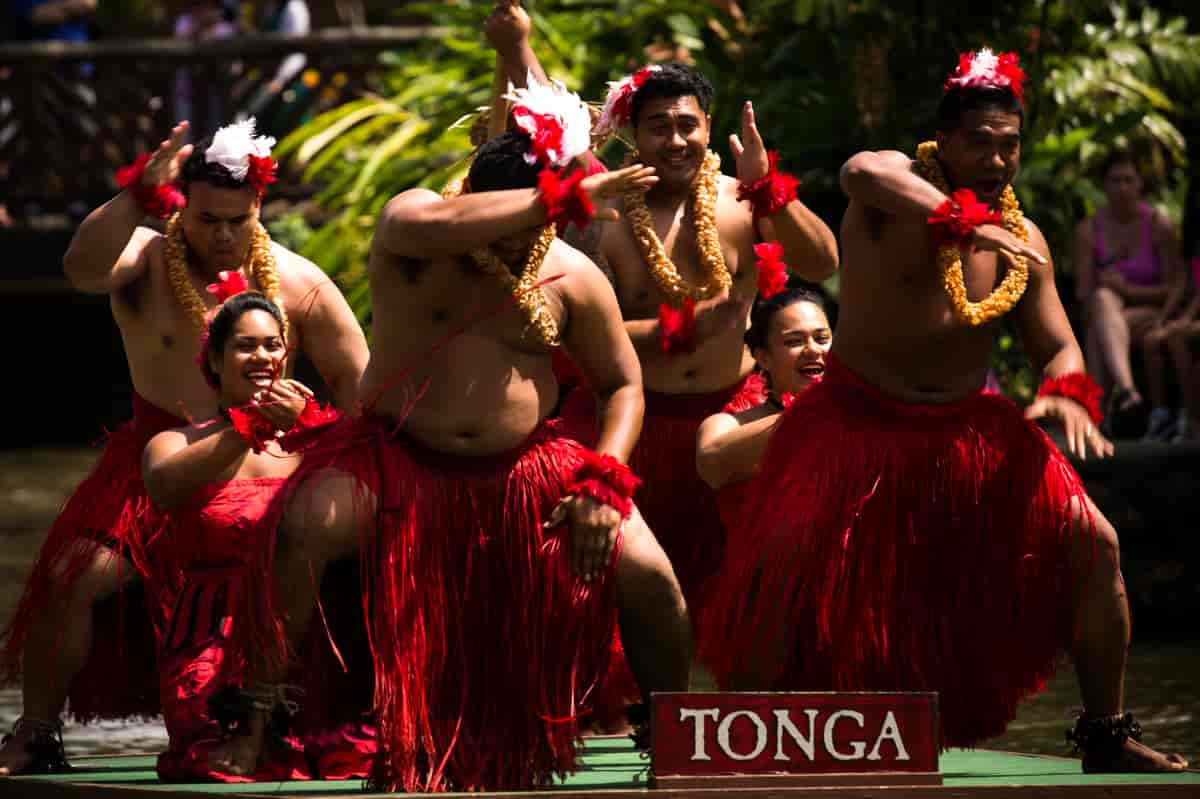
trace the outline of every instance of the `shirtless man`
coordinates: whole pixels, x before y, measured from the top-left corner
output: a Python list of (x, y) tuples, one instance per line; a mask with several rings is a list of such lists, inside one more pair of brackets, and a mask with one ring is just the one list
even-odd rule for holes
[[(83, 220), (63, 260), (66, 274), (77, 290), (109, 296), (113, 316), (121, 331), (134, 388), (134, 421), (111, 436), (99, 464), (70, 499), (48, 535), (12, 623), (5, 632), (1, 678), (10, 682), (21, 676), (25, 714), (0, 753), (0, 775), (59, 768), (61, 759), (58, 717), (70, 692), (72, 714), (79, 718), (145, 715), (157, 712), (153, 639), (148, 621), (157, 623), (170, 602), (176, 576), (155, 550), (140, 469), (142, 449), (156, 432), (187, 424), (181, 417), (209, 418), (216, 412), (218, 396), (195, 367), (204, 315), (217, 301), (205, 289), (222, 270), (244, 270), (248, 282), (276, 300), (288, 319), (288, 339), (313, 362), (341, 408), (352, 408), (368, 354), (365, 338), (342, 295), (317, 266), (271, 241), (259, 223), (263, 187), (247, 165), (252, 154), (268, 167), (270, 140), (256, 139), (244, 125), (224, 129), (214, 137), (217, 144), (185, 145), (189, 125), (184, 121), (174, 128), (132, 184)], [(166, 236), (141, 225), (148, 212), (138, 200), (165, 190), (179, 180), (188, 203), (167, 228), (179, 237), (174, 248)], [(130, 603), (106, 603), (93, 618), (93, 607), (117, 590), (144, 581), (150, 616), (140, 618)]]
[[(276, 584), (289, 590), (277, 599), (291, 636), (306, 628), (316, 599), (306, 588), (329, 560), (359, 550), (372, 587), (369, 625), (375, 654), (380, 755), (371, 781), (381, 790), (512, 790), (544, 785), (557, 773), (575, 768), (576, 721), (608, 657), (616, 608), (636, 676), (644, 690), (685, 690), (691, 651), (690, 626), (683, 597), (666, 557), (630, 500), (633, 487), (621, 478), (641, 425), (642, 399), (639, 366), (609, 282), (590, 260), (545, 229), (549, 200), (539, 188), (539, 166), (525, 162), (535, 138), (515, 130), (484, 144), (472, 164), (464, 194), (446, 199), (421, 188), (403, 192), (385, 206), (372, 246), (370, 264), (376, 341), (362, 386), (363, 417), (334, 427), (307, 452), (280, 528)], [(559, 395), (551, 355), (560, 342), (583, 372), (603, 409), (596, 453), (565, 436), (563, 421), (552, 415)], [(587, 178), (578, 187), (597, 204), (628, 187), (653, 185), (653, 171), (639, 166)], [(232, 738), (221, 756), (226, 771), (251, 770), (262, 747), (261, 718), (252, 735)], [(581, 153), (565, 152), (548, 162), (559, 168)], [(281, 670), (269, 664), (262, 672), (273, 680)]]
[[(704, 603), (704, 583), (720, 564), (725, 543), (712, 492), (695, 471), (696, 430), (704, 419), (734, 404), (737, 409), (755, 361), (742, 341), (757, 286), (753, 244), (764, 239), (779, 239), (794, 274), (811, 281), (825, 280), (837, 269), (837, 244), (829, 228), (797, 198), (756, 215), (749, 202), (739, 200), (739, 185), (762, 180), (772, 169), (749, 103), (744, 105), (741, 137), (730, 136), (738, 180), (720, 174), (709, 153), (711, 84), (697, 71), (681, 64), (663, 64), (638, 72), (640, 83), (615, 83), (599, 125), (603, 128), (632, 127), (639, 159), (656, 170), (660, 182), (642, 197), (617, 197), (606, 204), (623, 212), (625, 222), (597, 227), (585, 248), (613, 278), (627, 330), (639, 355), (646, 392), (644, 432), (630, 463), (646, 482), (639, 496), (640, 506), (680, 577), (694, 619)], [(667, 291), (655, 271), (670, 280), (675, 274), (694, 297), (694, 336), (672, 334), (668, 304), (680, 314), (681, 294)], [(572, 395), (563, 414), (575, 422), (591, 414), (588, 397)], [(648, 225), (638, 223), (628, 204), (632, 201), (646, 208)], [(648, 254), (645, 241), (652, 236), (661, 242), (661, 257)], [(714, 197), (708, 198), (707, 180), (715, 180)]]
[[(761, 534), (720, 576), (701, 642), (720, 681), (776, 690), (937, 690), (944, 746), (972, 746), (1004, 731), (1020, 700), (1043, 686), (1062, 647), (1073, 655), (1085, 710), (1073, 733), (1087, 771), (1170, 771), (1186, 767), (1182, 758), (1165, 756), (1137, 742), (1138, 726), (1123, 710), (1123, 681), (1130, 627), (1116, 533), (1090, 499), (1072, 467), (1032, 420), (1048, 419), (1063, 425), (1069, 450), (1077, 456), (1111, 454), (1111, 446), (1096, 429), (1099, 392), (1083, 372), (1083, 359), (1055, 290), (1050, 254), (1038, 226), (1020, 215), (1009, 185), (1018, 170), (1023, 112), (1015, 54), (997, 57), (984, 49), (951, 76), (939, 111), (936, 147), (925, 145), (917, 162), (899, 152), (863, 152), (847, 161), (840, 177), (850, 201), (842, 226), (844, 254), (839, 325), (824, 380), (793, 402), (768, 446), (747, 524)], [(1048, 379), (1024, 414), (1007, 399), (981, 391), (999, 325), (992, 320), (1016, 299), (1014, 256), (1028, 265), (1028, 283), (1012, 311), (1027, 353)], [(978, 298), (996, 288), (1001, 301), (987, 316), (950, 298), (938, 263), (962, 259), (967, 297)], [(986, 212), (1005, 210), (1003, 227)]]

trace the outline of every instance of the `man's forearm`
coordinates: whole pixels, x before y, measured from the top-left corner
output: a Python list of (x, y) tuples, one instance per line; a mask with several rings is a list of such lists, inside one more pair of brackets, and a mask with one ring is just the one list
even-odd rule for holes
[(526, 41), (522, 45), (500, 55), (507, 79), (515, 88), (526, 88), (528, 75), (532, 75), (534, 79), (543, 84), (548, 84), (549, 80), (532, 48)]
[(504, 237), (545, 224), (546, 212), (537, 189), (519, 189), (478, 193), (468, 193), (444, 201), (428, 203), (419, 208), (393, 211), (386, 211), (381, 230), (383, 244), (391, 254), (403, 257), (429, 258), (463, 253), (486, 246)]
[(623, 463), (627, 463), (640, 434), (644, 415), (644, 396), (641, 386), (637, 384), (626, 384), (611, 392), (598, 394), (600, 427), (596, 448), (598, 452), (610, 455)]
[(841, 185), (846, 194), (858, 202), (894, 215), (905, 215), (927, 218), (948, 198), (941, 191), (900, 164), (875, 153), (861, 153), (848, 160), (841, 170)]
[(828, 226), (799, 200), (794, 200), (768, 219), (779, 242), (783, 245), (787, 262), (791, 272), (810, 282), (818, 282), (831, 276), (836, 272), (838, 264), (838, 252), (836, 239)]

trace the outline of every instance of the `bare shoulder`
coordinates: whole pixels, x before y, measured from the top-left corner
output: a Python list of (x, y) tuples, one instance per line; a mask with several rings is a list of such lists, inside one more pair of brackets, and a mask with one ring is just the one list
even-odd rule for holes
[(276, 242), (272, 242), (272, 251), (274, 255), (281, 282), (286, 286), (298, 286), (305, 289), (329, 280), (325, 274), (314, 262)]
[(412, 211), (444, 200), (441, 195), (429, 189), (419, 187), (406, 190), (392, 197), (384, 206), (381, 212), (381, 218), (386, 219), (399, 217), (403, 218)]
[(1028, 266), (1031, 272), (1039, 272), (1052, 277), (1053, 273), (1053, 262), (1048, 243), (1042, 232), (1036, 223), (1028, 217), (1024, 217), (1024, 223), (1029, 239), (1030, 246), (1045, 257), (1047, 262), (1043, 264), (1039, 264), (1027, 258)]
[(1170, 241), (1176, 239), (1176, 227), (1170, 218), (1157, 209), (1151, 208), (1150, 213), (1150, 220), (1153, 234), (1156, 240), (1161, 241)]

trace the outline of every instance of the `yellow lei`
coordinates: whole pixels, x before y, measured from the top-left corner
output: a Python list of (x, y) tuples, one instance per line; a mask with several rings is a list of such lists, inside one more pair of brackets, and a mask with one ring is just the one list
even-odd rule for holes
[[(944, 287), (956, 316), (961, 321), (976, 327), (998, 318), (1012, 309), (1022, 296), (1028, 282), (1028, 264), (1024, 257), (1001, 253), (1009, 262), (1002, 283), (989, 296), (977, 303), (970, 302), (967, 298), (960, 247), (952, 243), (938, 248), (937, 259), (943, 275)], [(953, 192), (938, 163), (936, 142), (928, 141), (918, 145), (916, 173), (948, 196)], [(1004, 190), (999, 200), (999, 206), (1003, 219), (1003, 227), (1023, 242), (1028, 243), (1029, 237), (1019, 205), (1010, 184)]]
[[(548, 347), (556, 347), (562, 344), (556, 320), (547, 306), (544, 294), (537, 285), (540, 269), (556, 236), (555, 225), (547, 225), (542, 228), (538, 239), (530, 250), (518, 279), (505, 264), (486, 247), (473, 250), (469, 253), (481, 271), (499, 281), (510, 294), (526, 319), (526, 333), (532, 329), (538, 341)], [(445, 200), (462, 194), (463, 180), (453, 180), (443, 188), (441, 195)], [(472, 153), (468, 163), (475, 157)]]
[(667, 297), (671, 305), (678, 307), (687, 298), (701, 300), (721, 295), (730, 289), (732, 280), (724, 259), (716, 226), (715, 213), (718, 190), (720, 159), (716, 153), (708, 151), (693, 187), (691, 199), (698, 247), (703, 274), (699, 285), (693, 286), (684, 281), (671, 261), (654, 229), (653, 219), (646, 205), (644, 190), (630, 189), (623, 194), (625, 213), (654, 280), (658, 287)]
[[(202, 331), (207, 323), (208, 306), (191, 281), (188, 268), (187, 245), (184, 237), (181, 214), (177, 212), (168, 220), (165, 254), (169, 280), (176, 298), (196, 327)], [(284, 321), (283, 330), (286, 341), (287, 321), (286, 312), (279, 300), (279, 282), (275, 257), (271, 249), (271, 238), (261, 223), (257, 223), (250, 246), (246, 271), (251, 276), (264, 295), (278, 306)]]

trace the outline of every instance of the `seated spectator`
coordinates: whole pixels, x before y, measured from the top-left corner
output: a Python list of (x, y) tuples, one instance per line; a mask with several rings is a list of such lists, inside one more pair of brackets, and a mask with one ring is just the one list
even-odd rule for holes
[[(1162, 322), (1171, 282), (1180, 275), (1178, 244), (1173, 223), (1141, 201), (1142, 181), (1130, 153), (1115, 150), (1105, 161), (1102, 172), (1107, 204), (1076, 227), (1077, 295), (1088, 311), (1086, 352), (1089, 371), (1095, 373), (1103, 386), (1111, 390), (1108, 416), (1140, 408), (1145, 402), (1134, 381), (1130, 349)], [(1156, 407), (1165, 402), (1164, 396), (1153, 396)]]

